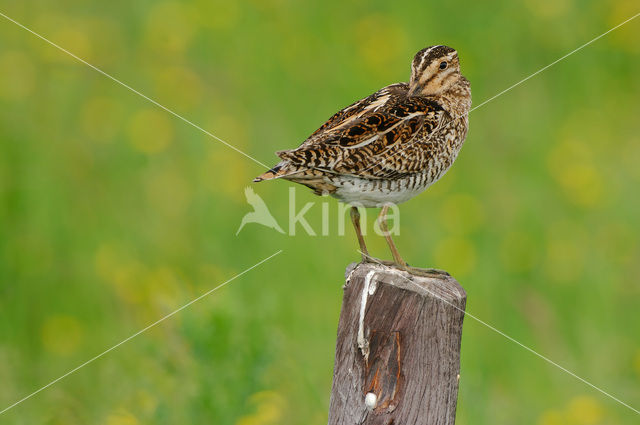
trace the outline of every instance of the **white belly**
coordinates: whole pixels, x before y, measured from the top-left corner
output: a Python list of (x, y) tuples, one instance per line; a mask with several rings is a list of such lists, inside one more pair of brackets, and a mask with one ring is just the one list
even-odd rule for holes
[(354, 205), (366, 207), (379, 207), (387, 203), (399, 204), (412, 198), (425, 190), (430, 184), (426, 180), (416, 176), (408, 177), (403, 179), (388, 181), (370, 180), (347, 176), (342, 176), (339, 181), (330, 182), (338, 188), (331, 195), (343, 202)]

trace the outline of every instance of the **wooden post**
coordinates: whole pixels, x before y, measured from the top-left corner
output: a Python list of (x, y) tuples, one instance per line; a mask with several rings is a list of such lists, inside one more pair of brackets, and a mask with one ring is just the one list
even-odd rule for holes
[(466, 293), (456, 280), (449, 276), (438, 278), (416, 276), (394, 268), (375, 263), (361, 263), (348, 266), (342, 308), (339, 321), (329, 419), (329, 425), (453, 425), (455, 420), (460, 364), (460, 350), (462, 327), (466, 302)]

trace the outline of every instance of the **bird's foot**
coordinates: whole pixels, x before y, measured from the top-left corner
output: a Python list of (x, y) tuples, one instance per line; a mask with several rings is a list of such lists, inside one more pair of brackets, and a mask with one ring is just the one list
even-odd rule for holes
[(383, 265), (394, 268), (399, 268), (403, 269), (404, 266), (401, 265), (393, 261), (385, 260), (373, 257), (368, 254), (363, 254), (361, 263), (370, 263)]
[(450, 276), (450, 274), (443, 270), (432, 268), (424, 268), (412, 267), (407, 263), (400, 264), (396, 262), (390, 261), (380, 261), (384, 264), (391, 267), (399, 268), (404, 271), (416, 276), (438, 278), (445, 278)]
[(387, 261), (370, 256), (368, 253), (362, 253), (362, 258), (361, 263), (374, 263), (386, 265), (391, 265), (392, 263)]
[(408, 266), (404, 269), (413, 275), (417, 276), (444, 279), (451, 276), (449, 273), (443, 270), (432, 268), (424, 268), (410, 267)]
[(443, 279), (451, 276), (448, 272), (440, 269), (430, 268), (424, 268), (412, 267), (407, 263), (400, 264), (394, 261), (378, 259), (371, 256), (367, 254), (368, 255), (362, 255), (362, 263), (375, 263), (402, 270), (416, 276), (426, 277), (437, 278)]

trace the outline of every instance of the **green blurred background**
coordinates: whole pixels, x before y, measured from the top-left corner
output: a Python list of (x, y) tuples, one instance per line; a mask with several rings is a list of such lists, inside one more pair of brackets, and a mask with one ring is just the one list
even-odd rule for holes
[[(6, 20), (0, 23), (0, 410), (278, 250), (284, 253), (0, 416), (0, 424), (200, 424), (241, 425), (320, 424), (326, 422), (344, 267), (358, 258), (356, 241), (349, 227), (346, 235), (308, 236), (299, 226), (294, 237), (250, 223), (235, 237), (242, 216), (251, 210), (243, 190), (263, 168)], [(447, 268), (468, 291), (468, 311), (638, 408), (640, 404), (640, 243), (640, 133), (640, 18), (623, 27), (471, 114), (468, 140), (454, 168), (428, 192), (403, 205), (398, 247), (411, 264)], [(463, 72), (472, 82), (475, 105), (640, 11), (637, 1), (526, 0), (513, 2), (357, 1), (296, 2), (291, 0), (245, 1), (60, 1), (4, 0), (0, 10), (270, 166), (276, 160), (273, 151), (296, 146), (336, 110), (390, 83), (407, 80), (413, 53), (430, 44), (448, 44), (459, 50)], [(639, 416), (468, 317), (464, 327), (458, 424), (604, 425), (637, 423)], [(287, 228), (289, 182), (253, 185), (283, 227)], [(318, 232), (322, 199), (299, 187), (296, 203), (317, 202), (306, 217)], [(383, 239), (371, 233), (368, 238), (373, 255), (389, 258)], [(337, 202), (330, 200), (330, 211), (337, 216)]]

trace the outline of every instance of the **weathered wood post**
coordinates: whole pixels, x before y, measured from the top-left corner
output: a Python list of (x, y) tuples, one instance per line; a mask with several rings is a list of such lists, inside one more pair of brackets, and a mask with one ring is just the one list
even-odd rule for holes
[(329, 425), (453, 425), (455, 420), (460, 364), (460, 350), (462, 327), (466, 302), (466, 293), (456, 280), (449, 276), (437, 278), (415, 276), (404, 271), (375, 263), (360, 264), (348, 266), (342, 308), (339, 320), (329, 418)]

